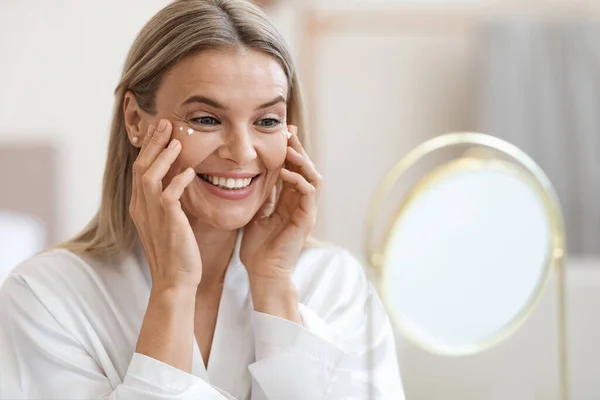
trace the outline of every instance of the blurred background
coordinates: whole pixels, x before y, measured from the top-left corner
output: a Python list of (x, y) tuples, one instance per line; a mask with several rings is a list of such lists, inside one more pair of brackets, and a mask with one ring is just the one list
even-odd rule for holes
[[(367, 264), (363, 239), (367, 205), (374, 190), (388, 169), (413, 147), (427, 139), (452, 131), (480, 131), (507, 139), (531, 155), (549, 175), (559, 195), (567, 223), (568, 249), (567, 269), (568, 293), (569, 369), (572, 399), (600, 399), (600, 316), (592, 311), (600, 308), (600, 50), (600, 0), (259, 0), (289, 43), (299, 69), (309, 109), (311, 155), (325, 179), (316, 236), (346, 247)], [(98, 209), (114, 93), (128, 48), (145, 22), (169, 0), (0, 0), (0, 281), (19, 262), (47, 246), (76, 234)], [(457, 359), (438, 358), (410, 345), (398, 332), (398, 353), (408, 399), (559, 399), (554, 285), (550, 286), (535, 314), (512, 339), (483, 354)]]

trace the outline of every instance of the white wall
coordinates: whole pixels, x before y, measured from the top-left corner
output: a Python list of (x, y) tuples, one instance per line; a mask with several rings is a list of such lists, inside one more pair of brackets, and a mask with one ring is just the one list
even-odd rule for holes
[(416, 34), (407, 35), (332, 35), (323, 39), (319, 47), (317, 107), (317, 123), (313, 138), (316, 163), (325, 179), (319, 217), (318, 237), (346, 246), (358, 256), (363, 257), (364, 229), (368, 204), (381, 179), (396, 162), (411, 149), (426, 139), (451, 131), (473, 129), (468, 106), (472, 82), (469, 77), (472, 48), (470, 38), (463, 35)]
[(117, 84), (127, 51), (138, 31), (154, 13), (169, 1), (163, 0), (104, 0), (100, 2), (73, 0), (11, 0), (0, 3), (0, 144), (44, 141), (54, 144), (60, 151), (59, 180), (59, 237), (65, 238), (79, 231), (95, 213), (99, 203), (113, 101), (113, 89)]

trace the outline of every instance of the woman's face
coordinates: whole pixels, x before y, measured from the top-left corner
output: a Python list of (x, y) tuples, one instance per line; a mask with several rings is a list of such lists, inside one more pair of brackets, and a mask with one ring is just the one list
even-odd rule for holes
[(288, 87), (286, 74), (276, 60), (265, 54), (257, 51), (247, 50), (235, 52), (210, 50), (183, 59), (165, 75), (156, 95), (156, 114), (143, 116), (150, 120), (143, 125), (157, 124), (163, 117), (173, 124), (173, 137), (182, 143), (181, 153), (162, 183), (167, 186), (173, 177), (191, 167), (197, 172), (196, 178), (182, 195), (181, 204), (192, 223), (199, 222), (220, 229), (232, 230), (245, 226), (253, 217), (268, 198), (278, 178), (286, 156), (287, 139), (285, 135)]

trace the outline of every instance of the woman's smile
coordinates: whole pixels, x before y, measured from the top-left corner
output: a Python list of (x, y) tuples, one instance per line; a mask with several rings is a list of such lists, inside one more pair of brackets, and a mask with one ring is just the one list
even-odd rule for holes
[(221, 173), (197, 174), (199, 182), (206, 191), (222, 199), (229, 200), (241, 200), (251, 196), (254, 191), (255, 186), (261, 175), (241, 172), (235, 173)]

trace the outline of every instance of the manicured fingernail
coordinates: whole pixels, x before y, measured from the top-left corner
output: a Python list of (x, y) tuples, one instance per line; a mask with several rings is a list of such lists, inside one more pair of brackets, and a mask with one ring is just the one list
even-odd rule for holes
[(185, 171), (185, 175), (189, 177), (195, 174), (195, 173), (194, 169), (190, 167), (191, 168), (189, 168)]
[(163, 119), (162, 119), (159, 124), (157, 130), (157, 132), (161, 133), (165, 130), (167, 125), (167, 121)]
[(179, 141), (175, 139), (173, 139), (170, 143), (168, 147), (170, 149), (174, 149), (178, 147), (179, 145)]

